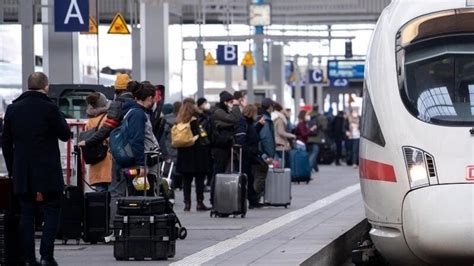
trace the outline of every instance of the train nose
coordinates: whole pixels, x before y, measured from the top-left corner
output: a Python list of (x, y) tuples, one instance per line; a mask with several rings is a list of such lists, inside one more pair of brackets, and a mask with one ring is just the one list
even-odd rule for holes
[(431, 186), (415, 190), (408, 193), (404, 201), (403, 208), (403, 229), (406, 241), (413, 253), (421, 259), (431, 264), (446, 263), (460, 262), (474, 264), (474, 184), (450, 184), (448, 185)]

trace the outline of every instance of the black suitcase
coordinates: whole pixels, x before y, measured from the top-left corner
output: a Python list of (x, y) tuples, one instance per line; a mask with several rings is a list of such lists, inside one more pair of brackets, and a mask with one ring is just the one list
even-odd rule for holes
[(20, 220), (19, 215), (12, 213), (8, 211), (1, 211), (0, 214), (0, 265), (23, 265), (24, 261), (23, 246), (22, 248), (19, 228), (19, 222)]
[(160, 214), (162, 215), (140, 216), (117, 216), (114, 221), (114, 233), (115, 237), (114, 246), (114, 257), (118, 260), (166, 260), (175, 256), (175, 250), (177, 234), (176, 226), (177, 220), (175, 214)]
[(67, 244), (68, 240), (72, 239), (76, 240), (76, 243), (79, 244), (82, 234), (83, 205), (83, 193), (82, 188), (75, 186), (66, 186), (61, 201), (61, 207), (60, 224), (58, 233), (57, 238), (62, 240), (63, 244)]
[(88, 243), (95, 244), (99, 242), (105, 242), (104, 238), (108, 235), (109, 231), (110, 207), (109, 208), (110, 200), (110, 192), (90, 192), (84, 194), (84, 209), (83, 240)]
[(118, 215), (157, 215), (165, 213), (166, 207), (167, 202), (165, 198), (161, 197), (151, 197), (139, 196), (130, 197), (122, 198), (118, 199), (117, 204), (117, 211)]

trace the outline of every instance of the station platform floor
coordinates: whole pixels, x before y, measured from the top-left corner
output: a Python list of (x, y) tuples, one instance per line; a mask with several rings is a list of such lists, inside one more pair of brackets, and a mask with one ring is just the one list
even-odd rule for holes
[(358, 176), (358, 169), (346, 166), (322, 166), (319, 173), (313, 175), (313, 181), (308, 184), (292, 184), (292, 205), (287, 209), (280, 207), (267, 207), (248, 211), (246, 218), (210, 218), (209, 212), (195, 212), (195, 201), (190, 213), (183, 213), (182, 193), (177, 190), (175, 210), (181, 221), (188, 230), (188, 237), (184, 240), (178, 240), (176, 246), (176, 256), (168, 261), (118, 262), (113, 258), (113, 245), (76, 245), (72, 242), (67, 245), (62, 245), (58, 242), (55, 253), (59, 265), (77, 266), (82, 265), (265, 265), (298, 265), (302, 263), (338, 237), (353, 227), (365, 218)]

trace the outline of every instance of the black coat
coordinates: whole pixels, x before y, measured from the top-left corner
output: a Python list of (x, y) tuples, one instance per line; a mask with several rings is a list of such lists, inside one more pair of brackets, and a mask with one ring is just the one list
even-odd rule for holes
[[(178, 148), (177, 161), (176, 171), (183, 175), (192, 175), (192, 176), (208, 174), (209, 170), (210, 158), (209, 153), (210, 145), (204, 145), (203, 146), (204, 142), (200, 137), (193, 146), (184, 148)], [(199, 124), (198, 120), (191, 121), (191, 129), (194, 135), (199, 135)]]
[(29, 91), (24, 93), (10, 105), (7, 109), (4, 120), (4, 130), (2, 138), (3, 144), (3, 153), (9, 174), (14, 180), (14, 190), (16, 194), (43, 192), (62, 192), (64, 185), (58, 140), (67, 141), (71, 135), (69, 127), (64, 117), (57, 106), (44, 94), (40, 92)]

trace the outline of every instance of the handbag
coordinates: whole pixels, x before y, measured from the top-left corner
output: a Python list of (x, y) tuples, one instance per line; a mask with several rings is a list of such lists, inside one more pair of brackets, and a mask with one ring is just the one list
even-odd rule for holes
[[(102, 143), (95, 145), (89, 145), (81, 146), (82, 155), (84, 160), (86, 164), (92, 165), (100, 162), (106, 158), (109, 146)], [(106, 115), (107, 114), (103, 114), (98, 123), (96, 127), (80, 133), (79, 138), (81, 141), (91, 139), (98, 130), (102, 122)]]

